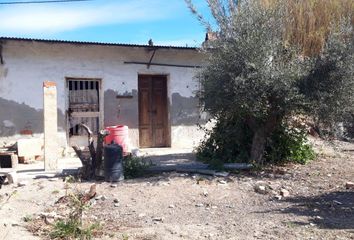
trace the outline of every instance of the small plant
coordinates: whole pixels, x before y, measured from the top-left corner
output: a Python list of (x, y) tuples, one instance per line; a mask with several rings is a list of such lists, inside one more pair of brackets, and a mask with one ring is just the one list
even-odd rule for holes
[(142, 158), (131, 156), (133, 155), (128, 155), (123, 159), (124, 175), (125, 178), (128, 179), (136, 178), (141, 177), (145, 174), (147, 168), (151, 166), (153, 164), (150, 162), (146, 162), (146, 160)]
[(71, 175), (69, 175), (65, 177), (64, 180), (65, 183), (75, 183), (76, 181), (75, 177)]
[(23, 221), (26, 222), (31, 222), (33, 219), (32, 215), (27, 215), (23, 217)]
[(122, 236), (122, 240), (129, 240), (129, 237), (125, 232)]
[(69, 203), (68, 207), (70, 207), (71, 211), (69, 215), (66, 219), (60, 220), (55, 223), (53, 229), (49, 235), (52, 239), (73, 239), (71, 238), (80, 239), (92, 239), (94, 231), (98, 229), (100, 225), (96, 223), (92, 224), (87, 223), (85, 227), (82, 220), (83, 212), (89, 208), (89, 199), (87, 199), (86, 195), (80, 192), (75, 192), (77, 193), (72, 193), (68, 195)]
[(76, 219), (68, 219), (65, 221), (61, 220), (55, 223), (54, 228), (54, 230), (50, 233), (50, 237), (54, 239), (65, 239), (69, 238), (84, 239), (92, 239), (95, 230), (99, 228), (100, 227), (98, 223), (92, 224), (84, 228), (82, 227), (80, 222)]
[(275, 133), (272, 137), (268, 145), (265, 156), (268, 162), (273, 163), (291, 162), (295, 163), (304, 164), (314, 159), (316, 155), (310, 144), (307, 141), (307, 136), (305, 130), (299, 128), (291, 127), (287, 127), (281, 126)]
[(53, 189), (52, 194), (59, 194), (59, 190), (54, 190)]

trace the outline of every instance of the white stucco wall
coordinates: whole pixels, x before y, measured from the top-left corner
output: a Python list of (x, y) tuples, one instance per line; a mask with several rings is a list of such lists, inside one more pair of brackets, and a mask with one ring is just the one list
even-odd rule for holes
[[(166, 74), (168, 78), (168, 95), (171, 107), (170, 111), (178, 107), (178, 97), (175, 104), (173, 96), (182, 97), (188, 105), (188, 99), (193, 97), (199, 85), (194, 77), (197, 72), (194, 68), (169, 67), (165, 66), (152, 66), (148, 69), (146, 65), (124, 64), (124, 61), (137, 61), (148, 62), (152, 53), (145, 48), (133, 47), (69, 44), (20, 41), (10, 40), (12, 41), (4, 41), (2, 54), (5, 63), (0, 66), (0, 97), (6, 101), (12, 101), (13, 111), (24, 106), (34, 112), (35, 117), (27, 120), (26, 124), (34, 126), (38, 115), (43, 107), (42, 83), (46, 80), (57, 82), (58, 108), (64, 117), (67, 106), (67, 94), (65, 88), (66, 77), (75, 78), (95, 78), (102, 79), (102, 93), (110, 90), (120, 94), (127, 92), (131, 93), (138, 90), (138, 74)], [(172, 147), (190, 147), (198, 142), (202, 134), (192, 122), (175, 121), (171, 111), (171, 140)], [(202, 55), (195, 50), (171, 49), (158, 49), (152, 62), (187, 65), (202, 65)], [(116, 102), (116, 107), (120, 103), (122, 107), (120, 114), (124, 114), (125, 101), (134, 101), (136, 106), (136, 117), (130, 120), (136, 123), (122, 122), (130, 127), (130, 136), (133, 147), (138, 147), (139, 137), (137, 125), (138, 121), (138, 108), (136, 100), (126, 99), (109, 99)], [(65, 121), (62, 117), (59, 126), (61, 145), (65, 146), (67, 142)], [(3, 114), (10, 109), (0, 109), (1, 123), (5, 120), (14, 123), (17, 134), (23, 127), (21, 123), (15, 124), (16, 120), (11, 118), (11, 113), (8, 120)], [(121, 124), (119, 116), (110, 116), (109, 124)], [(111, 111), (113, 115), (118, 115), (116, 111)], [(105, 109), (106, 114), (112, 109)], [(197, 113), (198, 109), (193, 113)]]

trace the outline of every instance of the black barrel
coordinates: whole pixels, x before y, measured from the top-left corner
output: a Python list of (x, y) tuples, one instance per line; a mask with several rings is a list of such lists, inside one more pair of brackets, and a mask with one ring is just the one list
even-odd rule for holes
[(119, 145), (115, 144), (111, 144), (104, 147), (104, 164), (105, 176), (105, 180), (111, 182), (119, 181), (124, 179), (123, 164), (122, 165), (123, 157), (123, 148)]

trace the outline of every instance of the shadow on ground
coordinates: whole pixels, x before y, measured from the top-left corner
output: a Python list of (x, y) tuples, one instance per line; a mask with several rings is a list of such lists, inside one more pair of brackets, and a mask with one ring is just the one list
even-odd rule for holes
[(326, 229), (348, 229), (354, 230), (354, 192), (346, 191), (337, 191), (309, 197), (302, 197), (304, 196), (290, 198), (285, 200), (293, 205), (280, 212), (284, 214), (290, 213), (295, 215), (302, 216), (306, 216), (310, 218), (310, 222), (316, 224), (319, 228)]

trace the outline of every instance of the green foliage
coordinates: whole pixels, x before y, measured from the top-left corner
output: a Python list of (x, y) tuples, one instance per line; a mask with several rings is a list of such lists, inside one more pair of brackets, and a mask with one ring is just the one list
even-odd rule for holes
[(92, 239), (94, 231), (100, 227), (99, 224), (92, 224), (85, 228), (82, 227), (80, 222), (76, 219), (68, 219), (65, 221), (61, 220), (56, 222), (53, 230), (50, 234), (51, 239), (72, 239), (72, 238), (85, 240)]
[(89, 203), (83, 199), (84, 193), (77, 192), (68, 195), (69, 202), (68, 206), (71, 210), (69, 215), (65, 219), (57, 221), (54, 225), (53, 229), (50, 233), (49, 236), (53, 239), (92, 239), (95, 230), (99, 229), (100, 225), (98, 223), (90, 224), (84, 227), (83, 225), (82, 218), (84, 210), (89, 209)]
[(66, 176), (65, 175), (64, 182), (67, 183), (73, 183), (77, 182), (77, 181), (74, 176), (70, 175)]
[(127, 155), (129, 156), (124, 157), (123, 162), (124, 172), (124, 176), (127, 180), (128, 179), (136, 178), (144, 176), (146, 169), (152, 165), (151, 162), (148, 162), (144, 159), (139, 157), (135, 157), (131, 155)]
[(23, 221), (26, 222), (31, 222), (33, 220), (33, 216), (31, 215), (27, 215), (23, 217)]
[(52, 194), (59, 194), (60, 191), (56, 189), (57, 190), (54, 190), (53, 189)]
[[(297, 84), (305, 100), (303, 109), (312, 116), (314, 117), (317, 123), (321, 123), (325, 127), (333, 127), (334, 123), (345, 121), (347, 116), (354, 113), (354, 63), (354, 48), (353, 33), (348, 33), (352, 28), (342, 23), (340, 32), (332, 32), (329, 37), (320, 56), (316, 57), (314, 64), (310, 73)], [(343, 34), (350, 34), (344, 38)]]
[[(222, 162), (237, 161), (248, 161), (263, 165), (264, 161), (278, 162), (285, 161), (305, 162), (313, 157), (311, 149), (305, 142), (305, 137), (301, 134), (296, 134), (291, 127), (280, 128), (283, 122), (292, 117), (301, 114), (313, 118), (316, 122), (332, 126), (339, 121), (349, 112), (354, 112), (354, 70), (353, 28), (349, 19), (344, 18), (326, 34), (325, 42), (317, 55), (305, 56), (300, 46), (289, 42), (286, 28), (295, 20), (289, 17), (288, 0), (279, 1), (275, 4), (264, 4), (265, 1), (252, 0), (244, 1), (228, 1), (208, 0), (209, 6), (217, 26), (217, 39), (206, 44), (205, 52), (208, 57), (206, 66), (202, 68), (199, 77), (201, 88), (198, 94), (204, 109), (216, 123), (214, 128), (207, 133), (208, 139), (204, 140), (197, 151), (199, 160), (210, 162), (214, 166), (220, 166)], [(191, 10), (201, 19), (194, 7), (191, 0), (187, 0)]]
[[(197, 160), (210, 164), (210, 167), (214, 169), (222, 169), (223, 163), (238, 162), (250, 162), (249, 153), (252, 142), (252, 130), (250, 129), (237, 118), (232, 120), (228, 119), (217, 120), (216, 125), (212, 129), (207, 131), (208, 134), (197, 148)], [(290, 162), (304, 164), (314, 159), (316, 155), (311, 146), (307, 141), (307, 135), (305, 130), (284, 124), (278, 127), (267, 140), (264, 155), (265, 163), (272, 164)]]
[(298, 128), (292, 127), (288, 127), (280, 126), (273, 134), (269, 141), (265, 150), (265, 158), (268, 163), (276, 163), (291, 162), (295, 163), (304, 164), (309, 161), (314, 159), (316, 155), (310, 144), (307, 141), (307, 136), (306, 131)]
[(240, 162), (247, 162), (249, 158), (249, 154), (251, 139), (251, 131), (246, 125), (241, 122), (239, 118), (228, 118), (224, 117), (218, 119), (214, 127), (210, 130), (204, 129), (207, 135), (201, 143), (196, 150), (198, 160), (209, 164), (212, 168), (221, 170), (223, 163)]

